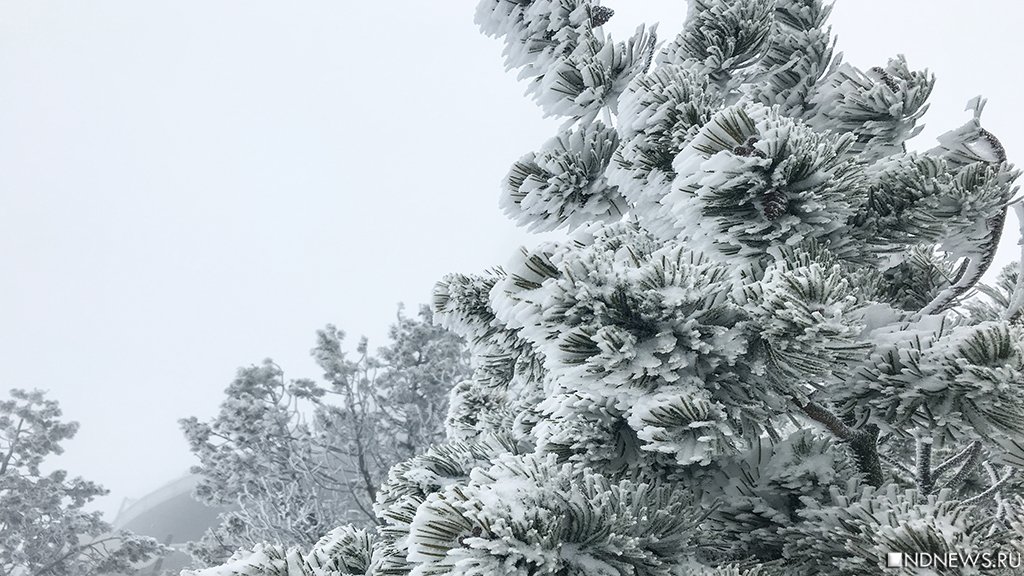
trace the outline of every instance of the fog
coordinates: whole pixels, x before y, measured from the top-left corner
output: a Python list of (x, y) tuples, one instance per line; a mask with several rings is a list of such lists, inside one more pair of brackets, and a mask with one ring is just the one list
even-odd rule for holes
[[(5, 387), (44, 388), (82, 428), (56, 464), (112, 490), (97, 506), (111, 516), (125, 498), (138, 498), (183, 474), (193, 462), (176, 421), (186, 416), (210, 417), (237, 367), (273, 357), (292, 378), (317, 376), (307, 354), (316, 329), (329, 322), (380, 345), (399, 304), (428, 303), (433, 283), (449, 271), (473, 272), (504, 262), (518, 245), (535, 241), (502, 217), (497, 208), (498, 182), (514, 160), (552, 135), (557, 125), (521, 95), (525, 87), (502, 69), (499, 42), (480, 36), (472, 22), (475, 0), (435, 2), (270, 2), (92, 0), (88, 2), (0, 2), (0, 358), (5, 369)], [(970, 119), (964, 104), (978, 93), (990, 98), (982, 122), (1003, 141), (1011, 161), (1024, 154), (1017, 60), (1024, 49), (1018, 26), (1022, 9), (1007, 2), (891, 1), (860, 0), (836, 5), (831, 22), (846, 60), (865, 69), (901, 52), (913, 68), (928, 68), (939, 78), (918, 146), (929, 148), (935, 136)], [(617, 13), (605, 30), (622, 39), (642, 22), (659, 22), (660, 37), (670, 38), (680, 29), (686, 5), (680, 0), (608, 0)], [(1016, 223), (1008, 224), (998, 263), (1016, 258)]]

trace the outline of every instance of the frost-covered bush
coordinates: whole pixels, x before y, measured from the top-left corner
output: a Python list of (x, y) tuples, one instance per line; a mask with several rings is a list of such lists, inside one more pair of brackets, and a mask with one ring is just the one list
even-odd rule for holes
[(826, 23), (830, 7), (819, 0), (692, 0), (683, 31), (659, 50), (649, 27), (622, 44), (605, 36), (600, 27), (613, 13), (592, 0), (482, 0), (476, 18), (485, 33), (504, 41), (506, 66), (519, 71), (544, 113), (565, 118), (560, 134), (515, 163), (505, 179), (501, 207), (518, 224), (536, 230), (565, 229), (567, 238), (524, 249), (503, 268), (481, 275), (451, 275), (436, 286), (435, 317), (471, 342), (474, 376), (452, 389), (446, 442), (394, 468), (377, 498), (378, 530), (366, 575), (589, 575), (606, 576), (885, 574), (887, 553), (1001, 552), (1018, 561), (1024, 547), (1024, 325), (1024, 288), (1014, 267), (991, 289), (978, 283), (990, 266), (1018, 176), (999, 143), (979, 122), (983, 100), (970, 102), (971, 119), (925, 151), (908, 150), (935, 79), (899, 58), (864, 71), (836, 59)]

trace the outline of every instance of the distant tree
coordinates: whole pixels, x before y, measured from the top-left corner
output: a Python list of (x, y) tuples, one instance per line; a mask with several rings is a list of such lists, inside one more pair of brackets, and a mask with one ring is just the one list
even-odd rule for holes
[(399, 461), (421, 454), (425, 447), (445, 440), (445, 422), (448, 406), (448, 396), (453, 384), (469, 377), (469, 353), (462, 339), (433, 323), (431, 308), (422, 305), (416, 318), (404, 316), (400, 311), (396, 323), (391, 326), (389, 332), (390, 344), (378, 350), (377, 361), (381, 369), (372, 388), (375, 392), (375, 402), (380, 411), (376, 437), (393, 440), (393, 448)]
[(218, 415), (211, 423), (203, 423), (193, 417), (181, 421), (192, 451), (201, 461), (192, 471), (202, 476), (195, 494), (199, 500), (212, 505), (237, 505), (236, 509), (223, 515), (219, 526), (207, 533), (202, 541), (191, 545), (190, 551), (199, 561), (212, 562), (230, 555), (240, 543), (269, 538), (290, 542), (303, 542), (317, 535), (316, 517), (346, 517), (334, 512), (341, 504), (340, 488), (329, 483), (332, 470), (323, 470), (321, 457), (303, 413), (322, 390), (307, 381), (285, 382), (281, 368), (267, 359), (262, 365), (240, 369), (235, 379), (228, 387)]
[(43, 392), (12, 389), (9, 400), (0, 401), (0, 574), (7, 576), (87, 576), (128, 573), (137, 565), (159, 557), (166, 550), (155, 540), (125, 531), (114, 531), (99, 512), (87, 512), (82, 508), (96, 497), (108, 493), (101, 486), (78, 477), (69, 478), (63, 469), (44, 474), (40, 468), (48, 456), (63, 453), (60, 443), (73, 437), (79, 426), (74, 422), (62, 422), (58, 402), (46, 399)]
[(191, 544), (190, 551), (201, 564), (222, 562), (240, 547), (248, 548), (259, 542), (309, 546), (338, 524), (351, 523), (366, 526), (376, 523), (372, 507), (377, 489), (391, 466), (423, 451), (432, 443), (443, 441), (448, 392), (454, 383), (468, 376), (468, 352), (459, 338), (432, 324), (430, 308), (422, 307), (415, 319), (400, 312), (389, 332), (389, 343), (371, 356), (365, 338), (358, 344), (354, 360), (343, 351), (344, 333), (331, 325), (319, 331), (312, 355), (324, 373), (323, 384), (305, 379), (287, 381), (281, 368), (268, 359), (262, 365), (242, 368), (227, 390), (218, 415), (208, 423), (192, 417), (180, 421), (199, 464), (192, 469), (202, 477), (195, 495), (206, 504), (234, 506), (202, 540)]

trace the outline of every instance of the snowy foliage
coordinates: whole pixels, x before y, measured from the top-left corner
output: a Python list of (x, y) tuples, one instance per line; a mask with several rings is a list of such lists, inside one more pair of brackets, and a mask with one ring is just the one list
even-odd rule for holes
[(257, 544), (247, 551), (238, 551), (223, 564), (214, 568), (182, 571), (182, 576), (356, 576), (367, 573), (372, 551), (371, 536), (364, 530), (343, 526), (332, 530), (312, 546), (309, 552), (303, 553), (298, 546), (286, 548), (278, 544)]
[(618, 221), (624, 213), (624, 202), (615, 187), (608, 184), (603, 174), (618, 143), (617, 132), (596, 122), (578, 129), (566, 132), (549, 142), (538, 153), (530, 153), (517, 161), (506, 178), (502, 206), (505, 212), (525, 225), (537, 230), (549, 230), (564, 226), (575, 228), (579, 223), (600, 220)]
[(40, 471), (48, 457), (63, 453), (60, 443), (73, 437), (78, 428), (77, 423), (60, 421), (62, 413), (57, 402), (45, 398), (44, 392), (13, 389), (9, 400), (0, 401), (0, 574), (15, 576), (99, 576), (131, 572), (168, 551), (155, 540), (125, 531), (115, 531), (99, 512), (89, 512), (84, 509), (95, 497), (105, 495), (107, 491), (95, 483), (76, 477), (69, 477), (65, 470)]
[(991, 289), (978, 283), (991, 265), (1018, 175), (996, 137), (980, 125), (983, 99), (970, 102), (971, 120), (940, 137), (932, 150), (909, 150), (935, 80), (898, 57), (866, 71), (839, 60), (827, 24), (830, 6), (819, 0), (692, 0), (683, 32), (657, 50), (646, 26), (626, 43), (614, 43), (599, 28), (613, 13), (594, 0), (481, 0), (476, 18), (484, 33), (503, 40), (507, 68), (518, 70), (544, 113), (567, 117), (556, 137), (515, 163), (504, 181), (501, 208), (518, 224), (532, 230), (566, 229), (567, 237), (520, 250), (505, 266), (479, 275), (451, 274), (436, 286), (436, 320), (465, 338), (473, 354), (473, 374), (451, 390), (446, 442), (391, 469), (375, 503), (380, 526), (367, 576), (588, 574), (625, 576), (885, 574), (886, 553), (1024, 552), (1024, 318), (1024, 286), (1018, 269), (1009, 269)]
[(606, 106), (614, 107), (619, 94), (630, 80), (649, 66), (656, 46), (654, 29), (638, 28), (634, 36), (624, 42), (616, 42), (601, 32), (600, 26), (613, 15), (613, 11), (588, 0), (484, 0), (478, 6), (476, 20), (486, 34), (505, 39), (506, 69), (519, 69), (521, 78), (530, 79), (529, 92), (548, 115), (591, 118)]
[(412, 576), (547, 573), (571, 576), (629, 574), (643, 575), (664, 574), (672, 559), (685, 554), (687, 536), (698, 520), (686, 505), (684, 493), (667, 486), (656, 486), (624, 480), (615, 482), (588, 470), (581, 477), (571, 464), (558, 465), (554, 455), (504, 456), (489, 468), (474, 468), (466, 485), (451, 485), (429, 497), (417, 510), (409, 531), (407, 560), (418, 565), (411, 571)]

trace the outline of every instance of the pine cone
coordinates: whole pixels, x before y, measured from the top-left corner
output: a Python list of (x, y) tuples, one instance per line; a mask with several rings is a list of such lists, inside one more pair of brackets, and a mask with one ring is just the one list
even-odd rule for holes
[(870, 71), (878, 75), (883, 83), (894, 93), (899, 93), (899, 86), (893, 77), (886, 71), (882, 68), (877, 66), (871, 68)]
[(614, 14), (614, 10), (603, 6), (596, 6), (591, 9), (590, 21), (593, 28), (599, 27), (607, 23)]

